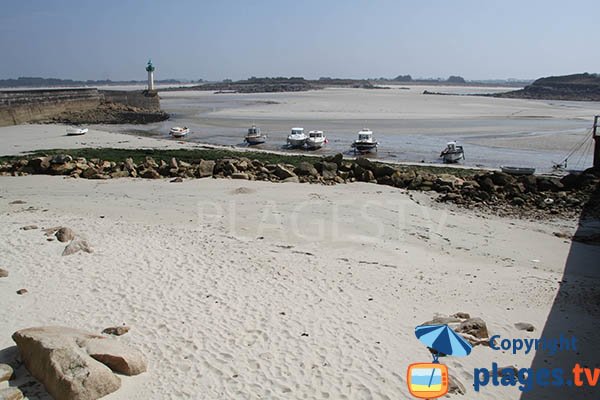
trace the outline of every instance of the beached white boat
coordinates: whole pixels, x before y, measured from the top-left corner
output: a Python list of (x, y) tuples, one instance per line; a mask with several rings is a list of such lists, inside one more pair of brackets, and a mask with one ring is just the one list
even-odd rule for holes
[(368, 129), (363, 129), (358, 132), (358, 138), (353, 142), (352, 146), (355, 152), (366, 153), (376, 151), (378, 146), (378, 142), (373, 139), (373, 132)]
[(301, 147), (305, 145), (307, 138), (303, 128), (295, 127), (297, 128), (292, 128), (290, 135), (288, 135), (287, 139), (287, 143), (289, 147)]
[(267, 138), (267, 135), (261, 134), (260, 128), (259, 128), (254, 125), (252, 125), (252, 127), (248, 129), (248, 131), (245, 137), (245, 141), (250, 145), (255, 145), (265, 143)]
[(88, 128), (74, 127), (67, 127), (66, 132), (66, 134), (70, 136), (83, 135), (87, 133), (88, 132)]
[(308, 149), (312, 149), (312, 150), (321, 148), (325, 143), (326, 145), (327, 141), (326, 136), (325, 136), (323, 131), (315, 130), (311, 131), (310, 131), (308, 136), (306, 140), (306, 146)]
[(453, 141), (447, 143), (447, 147), (441, 152), (440, 157), (442, 157), (444, 163), (455, 163), (459, 161), (464, 158), (464, 152), (463, 147), (458, 145)]
[(508, 174), (515, 175), (531, 175), (535, 173), (535, 168), (525, 167), (503, 166), (501, 166), (501, 171)]
[(186, 136), (190, 132), (189, 128), (185, 127), (172, 127), (170, 130), (170, 135), (174, 137), (178, 138)]

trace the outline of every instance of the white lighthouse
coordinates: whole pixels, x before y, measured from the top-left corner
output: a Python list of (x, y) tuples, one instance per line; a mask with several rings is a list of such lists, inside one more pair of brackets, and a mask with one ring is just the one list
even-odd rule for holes
[(147, 64), (146, 70), (148, 73), (148, 91), (152, 91), (155, 89), (154, 84), (154, 77), (153, 75), (155, 68), (153, 65), (151, 60), (149, 60)]

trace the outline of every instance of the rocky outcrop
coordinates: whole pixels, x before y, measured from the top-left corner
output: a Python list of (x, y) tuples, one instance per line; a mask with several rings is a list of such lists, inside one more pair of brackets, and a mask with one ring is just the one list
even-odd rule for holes
[(128, 375), (133, 375), (146, 371), (146, 364), (142, 354), (113, 339), (66, 327), (39, 327), (25, 329), (15, 332), (13, 338), (17, 345), (23, 362), (30, 373), (43, 384), (50, 395), (57, 399), (89, 400), (96, 399), (120, 389), (120, 379), (112, 371)]
[(540, 78), (524, 88), (520, 90), (495, 94), (495, 97), (535, 99), (562, 100), (581, 101), (600, 101), (600, 75), (596, 74), (583, 73), (578, 74)]
[(207, 177), (280, 182), (316, 183), (329, 185), (359, 181), (391, 186), (403, 189), (437, 193), (437, 201), (452, 203), (460, 207), (481, 209), (494, 214), (538, 219), (554, 216), (568, 217), (579, 216), (584, 204), (588, 204), (586, 211), (593, 217), (600, 217), (600, 203), (589, 203), (600, 182), (600, 172), (591, 169), (579, 174), (569, 174), (561, 178), (545, 176), (514, 176), (498, 171), (488, 171), (425, 167), (424, 168), (377, 163), (363, 157), (346, 161), (341, 154), (318, 159), (314, 162), (302, 161), (295, 165), (279, 163), (270, 164), (240, 156), (210, 160), (194, 160), (190, 162), (169, 157), (165, 160), (148, 157), (137, 163), (131, 157), (121, 161), (88, 160), (59, 154), (54, 156), (25, 158), (0, 164), (0, 174), (17, 176), (31, 174), (67, 175), (74, 178), (99, 179), (114, 179), (124, 177), (141, 177), (147, 179), (171, 178), (175, 182), (188, 178), (203, 178)]

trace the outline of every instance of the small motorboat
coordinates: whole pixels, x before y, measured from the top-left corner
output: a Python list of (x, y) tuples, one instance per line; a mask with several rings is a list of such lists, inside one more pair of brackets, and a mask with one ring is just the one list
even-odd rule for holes
[(259, 128), (254, 125), (252, 125), (252, 127), (248, 129), (247, 133), (245, 137), (245, 141), (250, 145), (255, 145), (265, 143), (267, 138), (267, 135), (261, 134), (260, 128)]
[(310, 131), (308, 136), (306, 140), (306, 147), (309, 149), (313, 150), (321, 148), (327, 141), (326, 136), (325, 136), (323, 131), (315, 130), (311, 131)]
[(170, 135), (176, 138), (178, 138), (186, 136), (190, 132), (189, 128), (185, 127), (172, 127), (170, 130)]
[(70, 136), (84, 135), (85, 134), (88, 132), (88, 128), (74, 127), (67, 127), (66, 132), (67, 135)]
[(441, 152), (440, 156), (443, 160), (444, 163), (456, 163), (461, 160), (465, 160), (463, 146), (457, 145), (455, 141), (447, 142), (447, 147)]
[(307, 138), (306, 134), (304, 132), (304, 128), (295, 127), (297, 128), (292, 128), (290, 135), (288, 135), (287, 139), (287, 143), (289, 147), (295, 148), (304, 146), (306, 142)]
[(378, 142), (373, 139), (373, 132), (368, 129), (363, 129), (358, 132), (358, 137), (352, 144), (355, 153), (366, 153), (376, 151), (378, 146)]
[(502, 172), (512, 175), (516, 175), (520, 176), (527, 175), (531, 175), (535, 173), (535, 168), (525, 167), (504, 166), (500, 166)]

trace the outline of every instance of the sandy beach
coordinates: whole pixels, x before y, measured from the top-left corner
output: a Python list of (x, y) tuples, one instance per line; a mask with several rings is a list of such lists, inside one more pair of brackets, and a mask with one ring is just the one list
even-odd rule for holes
[[(329, 186), (289, 183), (254, 182), (220, 179), (195, 179), (177, 183), (129, 178), (101, 181), (45, 176), (0, 177), (0, 266), (11, 274), (0, 280), (0, 334), (1, 362), (13, 359), (17, 353), (10, 336), (15, 330), (38, 325), (65, 325), (99, 333), (103, 328), (126, 323), (132, 331), (118, 339), (140, 349), (148, 359), (148, 372), (132, 378), (123, 378), (123, 387), (106, 399), (189, 399), (264, 398), (394, 399), (407, 397), (406, 368), (410, 363), (430, 361), (430, 354), (414, 337), (414, 327), (436, 316), (465, 312), (484, 320), (491, 334), (511, 338), (539, 338), (550, 313), (574, 247), (570, 241), (556, 236), (555, 231), (571, 234), (578, 228), (578, 220), (531, 221), (492, 217), (434, 202), (429, 194), (364, 183)], [(99, 146), (167, 148), (181, 146), (178, 142), (93, 131), (81, 138), (65, 138), (62, 126), (22, 126), (1, 128), (0, 155), (37, 149)], [(492, 365), (530, 367), (535, 355), (497, 351), (478, 345), (468, 358), (449, 358), (445, 362), (467, 389), (466, 399), (473, 398), (473, 369)], [(587, 312), (576, 294), (564, 308), (582, 349), (596, 349), (598, 324), (577, 317)], [(41, 228), (68, 226), (92, 245), (95, 252), (61, 256), (65, 244), (46, 240)], [(588, 269), (600, 255), (598, 245), (578, 248), (578, 271), (567, 279), (595, 281), (599, 274)], [(521, 393), (516, 387), (484, 387), (475, 398), (492, 399), (518, 399)], [(30, 399), (47, 399), (40, 384), (28, 384), (22, 389)], [(519, 331), (513, 324), (526, 321), (537, 327), (534, 332)], [(22, 365), (17, 371), (19, 386), (31, 380)], [(581, 360), (592, 360), (597, 350), (580, 356)], [(23, 297), (14, 293), (22, 287), (29, 291)], [(21, 230), (23, 226), (34, 224), (41, 229)]]

